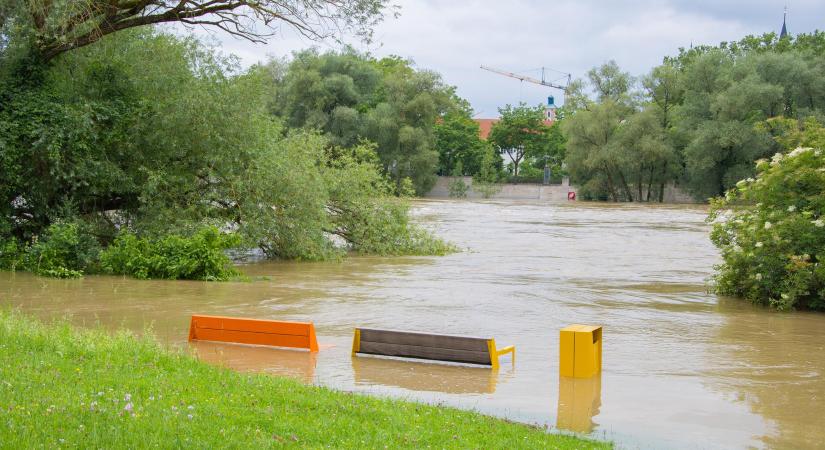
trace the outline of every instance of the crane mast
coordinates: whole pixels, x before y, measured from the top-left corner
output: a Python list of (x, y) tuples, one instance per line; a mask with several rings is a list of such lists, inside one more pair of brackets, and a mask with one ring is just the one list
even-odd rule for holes
[(567, 85), (563, 86), (545, 80), (545, 68), (541, 67), (542, 73), (542, 78), (541, 80), (531, 77), (487, 66), (481, 64), (480, 68), (495, 73), (517, 79), (521, 81), (525, 81), (536, 84), (561, 90), (566, 92), (571, 80), (571, 75), (567, 73)]

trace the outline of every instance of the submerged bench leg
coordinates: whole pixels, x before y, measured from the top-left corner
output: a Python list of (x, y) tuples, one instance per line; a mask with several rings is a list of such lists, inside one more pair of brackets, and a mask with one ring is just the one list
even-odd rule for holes
[(512, 363), (514, 366), (515, 360), (515, 346), (509, 346), (497, 351), (495, 341), (493, 338), (488, 341), (488, 351), (490, 356), (491, 366), (496, 369), (500, 366), (499, 361), (500, 356), (510, 353), (512, 356)]

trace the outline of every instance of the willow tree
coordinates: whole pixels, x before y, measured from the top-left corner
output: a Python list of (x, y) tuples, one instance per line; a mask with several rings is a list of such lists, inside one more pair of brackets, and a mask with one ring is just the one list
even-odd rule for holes
[(234, 36), (256, 42), (262, 42), (285, 27), (291, 27), (310, 39), (324, 39), (342, 32), (350, 32), (368, 39), (373, 26), (380, 20), (387, 0), (30, 0), (26, 1), (0, 0), (0, 35), (7, 41), (16, 34), (29, 42), (39, 59), (48, 61), (65, 52), (91, 44), (112, 33), (140, 26), (164, 23), (179, 23), (189, 26), (202, 26), (220, 30)]

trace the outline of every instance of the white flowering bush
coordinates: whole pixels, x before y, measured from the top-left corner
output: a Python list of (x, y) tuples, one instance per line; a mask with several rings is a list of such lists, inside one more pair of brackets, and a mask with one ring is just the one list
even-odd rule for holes
[(825, 199), (825, 152), (819, 149), (800, 147), (786, 154), (777, 153), (771, 160), (757, 161), (757, 176), (741, 181), (723, 197), (713, 201), (709, 219), (714, 224), (711, 239), (721, 251), (723, 263), (716, 267), (715, 286), (717, 293), (744, 297), (754, 302), (785, 310), (797, 308), (825, 310)]

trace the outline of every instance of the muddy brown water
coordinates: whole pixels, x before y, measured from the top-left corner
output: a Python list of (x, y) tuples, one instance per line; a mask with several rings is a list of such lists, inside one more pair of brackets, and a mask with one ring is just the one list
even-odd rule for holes
[[(185, 345), (190, 313), (314, 321), (322, 349), (317, 355), (296, 351), (207, 343), (192, 345), (201, 358), (238, 369), (285, 375), (334, 388), (450, 405), (611, 440), (626, 448), (825, 448), (825, 314), (775, 312), (706, 293), (706, 281), (719, 257), (709, 240), (704, 208), (573, 203), (553, 205), (528, 203), (420, 201), (414, 210), (419, 220), (467, 250), (447, 257), (355, 258), (333, 263), (260, 262), (243, 266), (245, 274), (269, 278), (250, 282), (208, 283), (182, 281), (139, 281), (117, 277), (90, 276), (80, 280), (43, 279), (26, 274), (0, 273), (0, 302), (45, 317), (71, 315), (74, 323), (143, 330), (149, 323), (159, 337), (174, 345)], [(517, 345), (517, 359), (513, 367), (506, 358), (500, 370), (349, 356), (353, 329), (355, 325), (495, 337), (498, 345)], [(604, 370), (601, 377), (589, 380), (558, 379), (558, 329), (572, 323), (604, 325)]]

